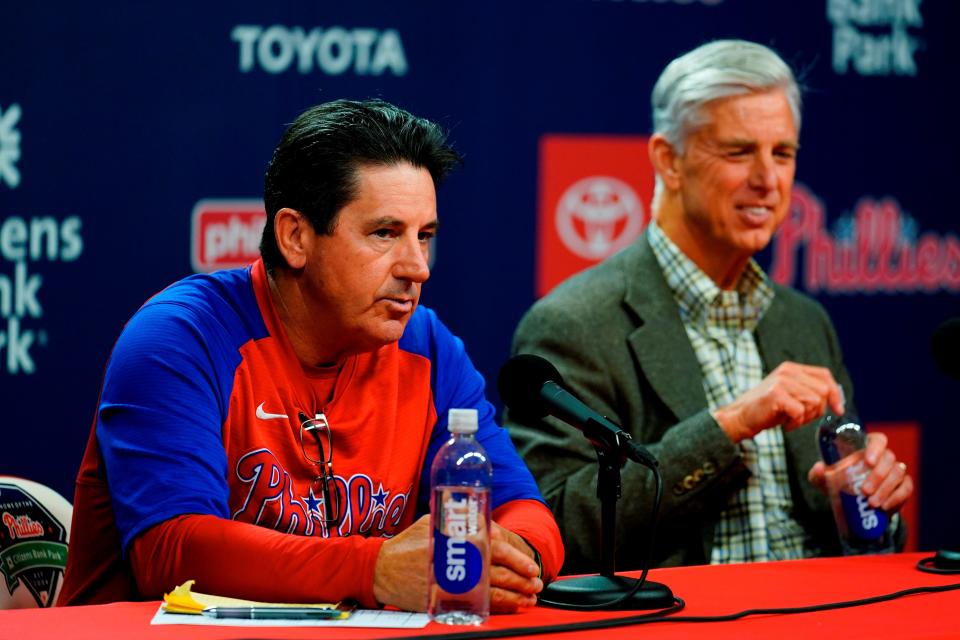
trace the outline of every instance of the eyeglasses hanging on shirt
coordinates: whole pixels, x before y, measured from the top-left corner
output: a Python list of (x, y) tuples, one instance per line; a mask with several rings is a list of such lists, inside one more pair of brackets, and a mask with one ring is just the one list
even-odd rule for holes
[(299, 415), (300, 423), (299, 441), (304, 458), (318, 467), (319, 473), (314, 479), (311, 487), (314, 497), (319, 489), (322, 501), (320, 512), (321, 520), (328, 526), (338, 526), (342, 520), (341, 494), (333, 472), (332, 463), (333, 454), (332, 445), (332, 433), (326, 417), (323, 413), (317, 413), (314, 418), (309, 418), (301, 411)]

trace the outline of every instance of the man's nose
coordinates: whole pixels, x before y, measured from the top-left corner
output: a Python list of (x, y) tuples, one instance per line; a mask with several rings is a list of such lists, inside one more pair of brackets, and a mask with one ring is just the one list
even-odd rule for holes
[(428, 261), (429, 257), (429, 244), (423, 242), (417, 237), (403, 239), (397, 248), (398, 254), (394, 270), (394, 274), (397, 278), (418, 283), (422, 283), (429, 278), (430, 272)]
[(771, 155), (763, 153), (757, 153), (754, 158), (749, 179), (749, 183), (751, 187), (758, 190), (767, 191), (775, 189), (777, 184), (777, 173), (774, 160)]

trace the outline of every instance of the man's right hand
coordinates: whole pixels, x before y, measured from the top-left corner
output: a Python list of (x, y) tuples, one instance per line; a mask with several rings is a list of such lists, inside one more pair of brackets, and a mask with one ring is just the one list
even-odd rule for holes
[(737, 443), (746, 438), (751, 438), (761, 431), (779, 424), (788, 431), (820, 417), (824, 414), (828, 405), (838, 416), (844, 412), (843, 392), (827, 368), (785, 361), (766, 377), (760, 384), (744, 393), (731, 403), (714, 411), (713, 416), (732, 442)]
[(374, 596), (379, 603), (393, 606), (406, 611), (425, 611), (427, 604), (427, 576), (429, 568), (430, 521), (429, 514), (420, 518), (408, 528), (382, 544), (376, 562), (374, 576)]

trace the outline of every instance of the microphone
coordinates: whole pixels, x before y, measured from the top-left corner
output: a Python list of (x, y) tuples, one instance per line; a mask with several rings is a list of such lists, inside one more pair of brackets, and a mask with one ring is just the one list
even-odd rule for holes
[(953, 318), (945, 321), (936, 328), (931, 339), (931, 348), (934, 359), (941, 371), (951, 378), (960, 380), (960, 318)]
[(506, 405), (522, 419), (529, 420), (539, 419), (551, 415), (581, 431), (596, 447), (617, 453), (652, 469), (658, 466), (658, 461), (646, 448), (635, 442), (629, 434), (613, 422), (591, 409), (563, 388), (563, 379), (555, 367), (546, 359), (530, 354), (520, 354), (507, 361), (499, 373), (497, 387), (501, 397)]

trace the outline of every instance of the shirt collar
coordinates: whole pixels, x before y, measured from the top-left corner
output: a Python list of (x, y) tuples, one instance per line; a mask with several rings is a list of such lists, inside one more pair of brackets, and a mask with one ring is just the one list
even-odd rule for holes
[(654, 220), (648, 226), (648, 240), (680, 311), (681, 321), (689, 325), (753, 331), (773, 301), (774, 292), (767, 276), (758, 264), (751, 258), (734, 290), (724, 291), (688, 257), (665, 235)]

